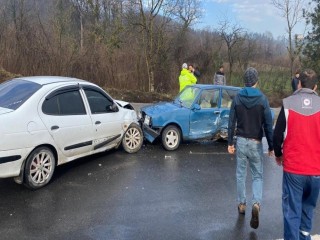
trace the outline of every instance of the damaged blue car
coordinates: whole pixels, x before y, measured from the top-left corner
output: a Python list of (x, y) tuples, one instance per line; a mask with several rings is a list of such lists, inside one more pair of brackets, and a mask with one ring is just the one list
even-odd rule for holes
[(237, 87), (218, 85), (209, 85), (195, 84), (197, 85), (188, 86), (175, 98), (173, 102), (162, 102), (155, 104), (142, 107), (140, 111), (140, 119), (144, 135), (147, 140), (152, 143), (156, 138), (161, 138), (163, 146), (166, 150), (173, 150), (177, 149), (182, 141), (206, 139), (227, 139), (228, 122), (229, 118), (229, 113), (233, 98), (242, 89)]

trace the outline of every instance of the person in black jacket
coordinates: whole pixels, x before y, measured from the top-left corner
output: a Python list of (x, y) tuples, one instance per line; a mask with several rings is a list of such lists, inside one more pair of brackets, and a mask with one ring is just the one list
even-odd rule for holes
[(193, 73), (194, 76), (198, 79), (199, 78), (201, 74), (197, 67), (191, 64), (188, 66), (189, 71), (192, 73)]
[(298, 69), (295, 73), (295, 75), (292, 79), (291, 83), (293, 92), (294, 92), (298, 89), (299, 77), (300, 73)]
[[(245, 187), (247, 171), (247, 164), (249, 164), (252, 175), (252, 189), (253, 195), (252, 204), (252, 217), (250, 222), (250, 226), (255, 229), (259, 227), (259, 218), (260, 206), (262, 199), (263, 177), (263, 166), (262, 162), (264, 157), (263, 154), (262, 142), (263, 132), (264, 130), (269, 147), (269, 156), (273, 156), (273, 146), (272, 117), (270, 107), (267, 99), (257, 87), (258, 77), (258, 73), (255, 68), (249, 67), (244, 74), (244, 79), (245, 87), (235, 96), (230, 109), (228, 133), (228, 151), (230, 154), (234, 154), (236, 149), (237, 168), (236, 171), (238, 211), (240, 214), (244, 214), (246, 209), (246, 187)], [(234, 134), (236, 130), (237, 139), (236, 148), (234, 146)]]

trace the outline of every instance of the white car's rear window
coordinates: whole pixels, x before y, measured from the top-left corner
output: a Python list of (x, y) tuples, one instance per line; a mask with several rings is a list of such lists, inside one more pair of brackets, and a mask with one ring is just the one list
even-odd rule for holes
[(15, 110), (18, 108), (37, 91), (42, 87), (42, 86), (36, 83), (19, 79), (15, 79), (13, 80), (7, 81), (1, 84), (0, 85), (0, 107)]

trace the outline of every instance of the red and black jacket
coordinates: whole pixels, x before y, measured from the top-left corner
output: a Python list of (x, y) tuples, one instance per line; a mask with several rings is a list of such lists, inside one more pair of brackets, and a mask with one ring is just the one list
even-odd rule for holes
[(294, 94), (283, 100), (283, 107), (282, 107), (275, 127), (273, 139), (275, 155), (277, 157), (283, 156), (283, 165), (284, 171), (295, 174), (304, 175), (320, 175), (320, 98), (314, 90), (303, 88), (296, 91)]

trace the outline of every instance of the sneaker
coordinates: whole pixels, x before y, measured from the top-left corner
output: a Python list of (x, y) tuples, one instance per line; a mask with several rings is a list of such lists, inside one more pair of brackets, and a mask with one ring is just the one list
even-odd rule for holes
[(250, 226), (255, 229), (257, 229), (259, 226), (259, 217), (260, 207), (259, 203), (255, 203), (254, 205), (253, 203), (252, 210), (252, 217), (250, 222)]
[(238, 210), (239, 214), (245, 214), (246, 206), (246, 204), (244, 203), (240, 203), (238, 206)]

